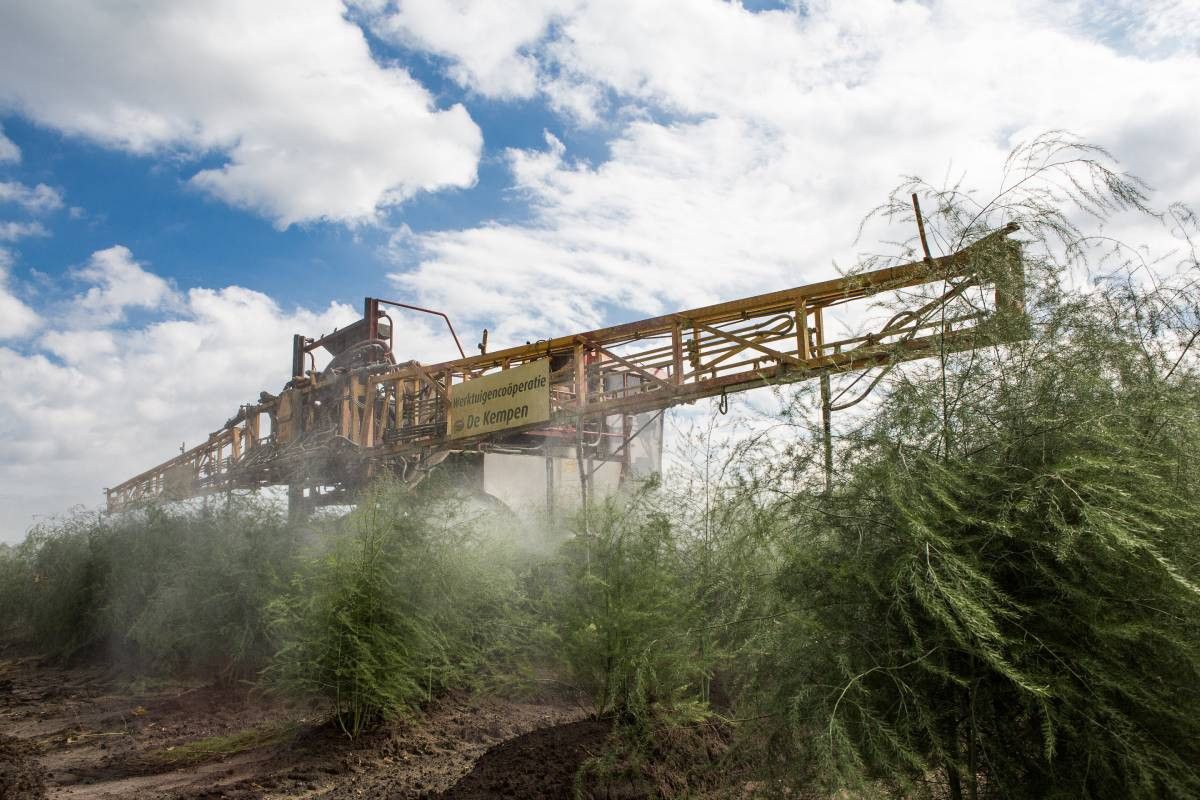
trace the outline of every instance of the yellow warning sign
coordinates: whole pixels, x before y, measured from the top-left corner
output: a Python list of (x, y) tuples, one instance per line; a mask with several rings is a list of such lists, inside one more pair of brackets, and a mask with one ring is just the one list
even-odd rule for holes
[(550, 416), (549, 359), (542, 359), (453, 385), (450, 390), (449, 434), (451, 439), (456, 439), (549, 421)]

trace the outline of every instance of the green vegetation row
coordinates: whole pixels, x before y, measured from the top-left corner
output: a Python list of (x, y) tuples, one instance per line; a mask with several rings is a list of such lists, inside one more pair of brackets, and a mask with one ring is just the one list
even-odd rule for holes
[[(1023, 225), (1027, 320), (1011, 320), (1005, 341), (895, 369), (837, 430), (831, 486), (806, 392), (785, 396), (786, 411), (720, 443), (711, 427), (683, 434), (683, 457), (667, 480), (591, 509), (569, 524), (539, 528), (468, 502), (434, 479), (414, 490), (382, 482), (345, 518), (288, 525), (268, 509), (234, 498), (188, 512), (155, 507), (119, 518), (80, 517), (34, 530), (23, 544), (0, 552), (0, 634), (70, 658), (101, 656), (138, 672), (203, 673), (321, 702), (352, 736), (379, 720), (410, 713), (448, 689), (525, 691), (552, 681), (574, 687), (621, 725), (629, 750), (611, 769), (670, 749), (678, 731), (704, 722), (732, 732), (734, 745), (721, 769), (764, 795), (947, 798), (1184, 798), (1200, 796), (1200, 317), (1193, 217), (1182, 207), (1154, 213), (1136, 182), (1111, 170), (1103, 152), (1050, 136), (1013, 155), (1003, 190), (989, 200), (913, 182), (879, 213), (904, 219), (910, 191), (922, 194), (930, 238), (951, 250), (1010, 219)], [(1166, 269), (1145, 270), (1145, 256), (1078, 230), (1079, 219), (1135, 213), (1165, 225), (1181, 244)]]

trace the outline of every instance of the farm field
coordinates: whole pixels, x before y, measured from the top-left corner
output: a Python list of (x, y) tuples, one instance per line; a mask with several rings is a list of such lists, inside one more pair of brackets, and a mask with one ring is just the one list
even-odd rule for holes
[(5, 775), (6, 798), (329, 798), (382, 797), (402, 799), (441, 798), (569, 796), (574, 773), (585, 758), (598, 753), (611, 727), (591, 717), (581, 705), (557, 696), (519, 702), (485, 697), (445, 696), (411, 721), (390, 725), (353, 741), (331, 726), (317, 723), (300, 708), (270, 701), (247, 689), (166, 683), (141, 691), (118, 685), (97, 668), (64, 669), (42, 666), (34, 658), (17, 658), (0, 663), (0, 775)]
[[(874, 213), (918, 223), (919, 242), (982, 242), (958, 266), (987, 280), (932, 279), (879, 313), (929, 333), (914, 359), (909, 338), (887, 344), (863, 335), (876, 356), (867, 363), (828, 361), (803, 362), (774, 368), (821, 380), (770, 388), (774, 408), (733, 414), (725, 394), (679, 415), (660, 470), (594, 495), (586, 488), (582, 404), (571, 439), (581, 495), (573, 509), (550, 503), (552, 464), (544, 454), (541, 508), (516, 508), (483, 491), (469, 446), (420, 470), (380, 471), (320, 512), (289, 491), (287, 512), (264, 493), (229, 486), (175, 498), (154, 474), (119, 507), (44, 518), (0, 551), (0, 798), (307, 798), (667, 800), (1039, 800), (1046, 797), (1194, 798), (1200, 795), (1200, 286), (1200, 216), (1181, 204), (1152, 210), (1144, 183), (1118, 170), (1106, 151), (1052, 132), (1013, 151), (1005, 190), (988, 204), (912, 179)], [(1136, 214), (1177, 242), (1173, 272), (1144, 281), (1140, 256), (1077, 223)], [(808, 313), (794, 307), (763, 334), (735, 335), (724, 354), (693, 352), (711, 367), (737, 348), (762, 348), (755, 336), (793, 337)], [(551, 373), (588, 385), (582, 343), (575, 371), (545, 362), (521, 386), (550, 393)], [(946, 298), (976, 321), (975, 302), (1009, 310), (954, 336)], [(920, 271), (913, 238), (889, 263)], [(621, 384), (637, 398), (654, 383)]]

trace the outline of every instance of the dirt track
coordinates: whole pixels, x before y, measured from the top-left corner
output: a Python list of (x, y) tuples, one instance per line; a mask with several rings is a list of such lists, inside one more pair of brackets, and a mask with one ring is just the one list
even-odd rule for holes
[(122, 685), (98, 669), (59, 670), (28, 660), (0, 661), (0, 793), (13, 798), (245, 798), (408, 798), (568, 797), (577, 765), (600, 748), (608, 726), (585, 717), (584, 709), (561, 699), (519, 702), (490, 698), (451, 697), (433, 705), (424, 715), (352, 742), (308, 709), (284, 705), (246, 690), (172, 684), (151, 688)]

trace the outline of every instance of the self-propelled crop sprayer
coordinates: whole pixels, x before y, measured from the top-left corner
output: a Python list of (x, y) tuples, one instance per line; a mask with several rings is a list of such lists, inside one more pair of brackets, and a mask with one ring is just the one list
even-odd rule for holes
[[(830, 374), (872, 368), (1011, 340), (1023, 334), (1023, 272), (1019, 244), (1008, 237), (1018, 226), (1008, 225), (951, 254), (689, 310), (489, 352), (485, 333), (477, 355), (466, 355), (454, 335), (460, 357), (432, 365), (396, 359), (404, 344), (403, 329), (393, 318), (394, 309), (429, 310), (367, 297), (362, 320), (320, 338), (294, 337), (290, 380), (278, 394), (262, 393), (257, 401), (245, 405), (205, 442), (106, 491), (109, 511), (119, 511), (149, 499), (181, 499), (222, 492), (286, 485), (294, 514), (325, 504), (353, 502), (354, 493), (383, 471), (413, 481), (449, 458), (484, 491), (511, 502), (549, 505), (612, 488), (633, 474), (656, 469), (661, 447), (662, 411), (677, 405), (763, 386), (820, 378), (827, 433)], [(896, 313), (864, 332), (836, 338), (829, 333), (833, 314), (857, 320), (886, 299)], [(329, 361), (317, 369), (317, 351)]]

